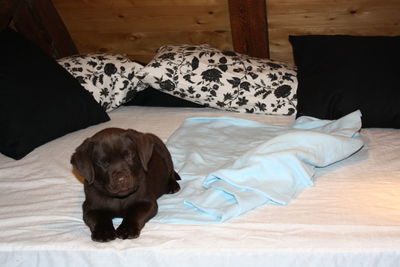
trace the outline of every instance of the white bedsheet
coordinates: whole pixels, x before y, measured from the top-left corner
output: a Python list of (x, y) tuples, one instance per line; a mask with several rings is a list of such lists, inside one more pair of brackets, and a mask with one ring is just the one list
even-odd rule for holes
[(146, 226), (137, 240), (117, 240), (107, 243), (96, 243), (90, 240), (90, 230), (83, 224), (81, 206), (84, 198), (82, 185), (72, 173), (69, 159), (73, 151), (85, 138), (106, 127), (133, 128), (140, 131), (155, 133), (165, 141), (185, 118), (196, 116), (233, 116), (280, 125), (291, 123), (295, 118), (287, 117), (229, 113), (207, 109), (191, 109), (124, 107), (110, 113), (111, 121), (69, 134), (40, 147), (21, 160), (15, 161), (0, 154), (0, 266), (164, 266), (363, 266), (400, 266), (400, 130), (386, 129), (363, 129), (361, 133), (365, 144), (364, 148), (347, 160), (316, 171), (316, 185), (305, 191), (288, 206), (268, 206), (262, 207), (221, 225), (208, 226), (167, 224), (150, 222)]

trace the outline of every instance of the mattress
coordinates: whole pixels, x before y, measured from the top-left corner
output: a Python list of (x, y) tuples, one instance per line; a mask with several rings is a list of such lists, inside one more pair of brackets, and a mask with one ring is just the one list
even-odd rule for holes
[(351, 157), (327, 167), (317, 169), (315, 175), (315, 186), (307, 189), (286, 206), (263, 206), (228, 222), (214, 225), (174, 224), (151, 222), (147, 223), (139, 238), (131, 240), (116, 240), (106, 243), (95, 243), (90, 238), (90, 231), (83, 221), (81, 206), (84, 199), (83, 185), (73, 174), (69, 159), (75, 148), (86, 138), (106, 127), (132, 128), (139, 131), (155, 133), (164, 141), (180, 126), (184, 119), (191, 117), (238, 117), (276, 125), (289, 125), (296, 119), (290, 116), (273, 116), (231, 113), (203, 108), (120, 107), (109, 113), (111, 121), (74, 132), (41, 146), (17, 162), (0, 154), (0, 266), (7, 266), (187, 266), (388, 266), (400, 266), (400, 130), (390, 129), (361, 129), (361, 136), (366, 145)]

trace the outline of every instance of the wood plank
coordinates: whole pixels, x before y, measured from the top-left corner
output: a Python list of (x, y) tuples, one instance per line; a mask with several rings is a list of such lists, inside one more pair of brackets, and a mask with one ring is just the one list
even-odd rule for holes
[(226, 50), (233, 50), (232, 43), (228, 10), (228, 1), (224, 0), (115, 0), (93, 0), (89, 1), (81, 0), (72, 1), (60, 0), (53, 0), (55, 5), (68, 28), (75, 43), (81, 53), (109, 52), (123, 54), (140, 61), (147, 62), (154, 57), (155, 50), (161, 46), (168, 44), (200, 44), (207, 43), (219, 49)]
[(269, 44), (267, 14), (266, 0), (228, 0), (233, 44), (235, 51), (256, 57), (269, 58)]
[[(343, 34), (366, 35), (400, 35), (400, 0), (394, 0), (244, 0), (89, 0), (52, 0), (62, 17), (80, 51), (85, 52), (108, 51), (137, 56), (147, 59), (153, 57), (155, 48), (170, 43), (183, 43), (194, 44), (207, 42), (218, 48), (227, 48), (256, 56), (267, 57), (268, 53), (267, 45), (269, 40), (269, 53), (271, 59), (293, 63), (292, 52), (288, 38), (288, 34)], [(237, 15), (228, 16), (230, 9), (237, 10)], [(257, 53), (248, 51), (267, 50)], [(267, 10), (268, 20), (264, 17)], [(232, 31), (234, 38), (230, 37)]]
[(38, 45), (43, 51), (56, 58), (77, 54), (78, 51), (57, 11), (50, 0), (23, 0), (15, 12), (13, 19), (13, 23), (16, 29), (29, 39)]
[(8, 26), (13, 16), (15, 11), (17, 8), (19, 4), (20, 0), (0, 0), (0, 30), (1, 30)]
[(78, 9), (74, 8), (63, 9), (61, 10), (65, 23), (73, 30), (70, 32), (91, 31), (93, 35), (99, 32), (150, 32), (157, 31), (159, 32), (177, 30), (178, 31), (203, 31), (208, 30), (212, 31), (229, 29), (229, 21), (227, 11), (224, 7), (220, 6), (211, 7), (199, 6), (194, 8), (191, 6), (171, 6), (155, 10), (149, 7), (141, 7), (125, 9), (119, 7), (109, 8), (102, 6), (92, 8), (85, 6)]
[(78, 46), (81, 53), (116, 53), (121, 54), (133, 59), (146, 63), (150, 61), (154, 56), (157, 49), (162, 46), (168, 44), (199, 44), (206, 43), (222, 50), (233, 50), (231, 39), (231, 35), (229, 31), (169, 31), (165, 32), (147, 32), (121, 33), (117, 32), (99, 33), (95, 35), (91, 35), (83, 33), (78, 33), (75, 37), (77, 41), (76, 44)]
[(53, 0), (54, 5), (61, 9), (83, 7), (90, 7), (94, 8), (98, 7), (119, 8), (130, 8), (151, 7), (155, 10), (166, 7), (177, 6), (191, 6), (194, 8), (201, 6), (207, 6), (211, 7), (213, 6), (220, 5), (227, 0), (111, 0), (113, 1), (107, 0), (72, 0)]
[(292, 50), (291, 46), (288, 40), (288, 35), (321, 34), (375, 35), (400, 35), (400, 0), (386, 0), (382, 1), (368, 0), (359, 0), (355, 1), (343, 0), (268, 0), (268, 15), (271, 58), (276, 60), (293, 63)]

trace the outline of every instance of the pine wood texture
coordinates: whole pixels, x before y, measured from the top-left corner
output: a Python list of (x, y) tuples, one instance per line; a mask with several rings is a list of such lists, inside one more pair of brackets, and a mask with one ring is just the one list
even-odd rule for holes
[(17, 8), (19, 4), (20, 0), (0, 0), (0, 30), (1, 30), (8, 26), (13, 16), (15, 11)]
[(293, 62), (291, 46), (288, 41), (288, 35), (319, 34), (338, 34), (361, 35), (400, 35), (400, 0), (290, 0), (267, 0), (268, 6), (268, 15), (271, 58), (282, 61), (289, 62)]
[(53, 57), (58, 58), (79, 53), (71, 38), (57, 11), (53, 5), (51, 0), (0, 0), (0, 30), (8, 26), (11, 26), (35, 43), (44, 51)]
[(16, 29), (29, 39), (41, 47), (43, 51), (56, 58), (59, 58), (79, 53), (78, 51), (57, 11), (53, 5), (51, 0), (21, 0), (13, 16), (12, 21)]
[(229, 0), (229, 13), (231, 26), (233, 46), (235, 51), (255, 57), (265, 58), (269, 58), (268, 26), (266, 4), (265, 0)]
[[(242, 49), (247, 53), (253, 53), (254, 49), (253, 44), (257, 44), (262, 47), (264, 41), (258, 41), (264, 25), (256, 25), (265, 23), (257, 19), (250, 21), (252, 17), (262, 18), (257, 2), (265, 1), (268, 21), (269, 52), (272, 59), (293, 63), (291, 46), (288, 41), (288, 35), (313, 34), (391, 35), (400, 35), (400, 0), (395, 0), (210, 0), (56, 0), (52, 0), (67, 27), (76, 45), (81, 53), (98, 52), (115, 52), (146, 62), (153, 57), (156, 49), (165, 44), (195, 44), (208, 43), (223, 50)], [(239, 11), (241, 17), (229, 16), (229, 4), (240, 4)], [(234, 35), (236, 31), (241, 32), (246, 31), (246, 25), (253, 25), (254, 33), (250, 30), (245, 34)], [(250, 10), (240, 10), (247, 5)], [(234, 26), (235, 21), (239, 22), (239, 26)], [(231, 21), (234, 30), (231, 31)]]
[(52, 0), (61, 15), (81, 53), (98, 52), (108, 52), (119, 53), (147, 63), (154, 55), (156, 49), (163, 45), (170, 44), (198, 44), (207, 43), (220, 49), (233, 50), (230, 28), (227, 0), (105, 0), (77, 0), (73, 1), (65, 0)]

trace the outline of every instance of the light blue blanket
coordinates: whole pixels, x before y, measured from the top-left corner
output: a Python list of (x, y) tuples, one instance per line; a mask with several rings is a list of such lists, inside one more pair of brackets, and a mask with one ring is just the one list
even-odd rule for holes
[(211, 224), (224, 222), (241, 215), (262, 205), (286, 205), (307, 187), (313, 186), (314, 168), (327, 166), (350, 156), (364, 146), (358, 135), (361, 125), (361, 113), (356, 111), (338, 120), (333, 121), (321, 120), (309, 117), (300, 117), (290, 126), (275, 126), (242, 119), (222, 117), (212, 118), (188, 118), (168, 140), (167, 145), (172, 155), (175, 167), (182, 179), (180, 192), (160, 198), (158, 215), (151, 221), (175, 223)]

